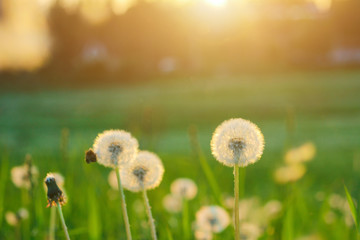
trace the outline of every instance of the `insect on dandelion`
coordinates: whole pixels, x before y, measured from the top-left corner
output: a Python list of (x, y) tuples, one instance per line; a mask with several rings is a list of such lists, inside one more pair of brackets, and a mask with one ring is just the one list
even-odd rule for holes
[(66, 226), (64, 217), (62, 211), (61, 206), (64, 205), (65, 201), (63, 193), (56, 183), (56, 180), (53, 174), (49, 173), (48, 173), (45, 179), (45, 183), (47, 187), (48, 191), (47, 192), (48, 206), (51, 207), (55, 204), (56, 205), (57, 205), (58, 212), (61, 220), (62, 225), (65, 235), (68, 240), (70, 239), (68, 231)]
[(86, 159), (85, 159), (87, 163), (96, 162), (107, 167), (112, 167), (115, 171), (118, 183), (118, 188), (120, 193), (122, 210), (124, 219), (127, 237), (128, 240), (132, 239), (131, 235), (130, 226), (129, 220), (126, 207), (125, 195), (123, 189), (119, 170), (125, 165), (135, 160), (138, 152), (138, 141), (129, 133), (123, 130), (109, 130), (105, 131), (97, 136), (93, 145), (93, 149), (89, 149), (86, 153)]
[(219, 233), (223, 231), (230, 223), (230, 217), (226, 210), (221, 207), (213, 205), (211, 206), (205, 206), (201, 207), (199, 211), (196, 214), (196, 224), (199, 229), (202, 229), (206, 231), (210, 231), (215, 233)]
[(151, 211), (149, 202), (146, 190), (152, 189), (156, 187), (161, 183), (164, 171), (163, 165), (160, 159), (156, 154), (146, 151), (140, 151), (136, 157), (135, 161), (131, 162), (123, 167), (120, 171), (121, 181), (123, 182), (124, 188), (131, 191), (136, 192), (142, 191), (151, 229), (152, 238), (157, 240), (155, 226)]
[[(247, 120), (240, 118), (232, 119), (225, 121), (216, 128), (211, 140), (211, 147), (212, 153), (217, 160), (227, 166), (234, 167), (234, 192), (235, 202), (234, 210), (236, 214), (239, 212), (239, 167), (245, 167), (258, 161), (263, 154), (264, 144), (264, 137), (257, 125)], [(239, 215), (235, 214), (235, 240), (240, 238), (240, 224)]]

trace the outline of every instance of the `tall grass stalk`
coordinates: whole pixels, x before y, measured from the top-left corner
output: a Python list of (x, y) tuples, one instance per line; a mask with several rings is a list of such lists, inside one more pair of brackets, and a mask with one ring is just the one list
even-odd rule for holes
[(149, 219), (149, 223), (151, 231), (152, 238), (153, 240), (157, 240), (155, 225), (151, 210), (150, 204), (148, 199), (146, 189), (143, 187), (142, 191), (143, 195), (144, 202), (146, 209), (147, 214)]
[(223, 202), (221, 199), (221, 193), (217, 180), (216, 180), (213, 172), (210, 167), (204, 154), (200, 146), (198, 139), (197, 132), (197, 127), (193, 126), (189, 128), (189, 134), (192, 148), (195, 156), (199, 159), (201, 166), (206, 178), (209, 183), (211, 189), (216, 200), (219, 205), (223, 206)]
[(235, 230), (234, 234), (235, 236), (235, 240), (240, 240), (240, 231), (239, 206), (239, 165), (238, 167), (235, 163), (234, 170), (234, 210), (235, 226)]
[(58, 211), (60, 218), (63, 230), (65, 234), (67, 240), (70, 240), (69, 234), (67, 228), (64, 217), (62, 211), (61, 206), (59, 202), (56, 202)]
[(128, 216), (127, 211), (125, 199), (125, 196), (121, 182), (121, 180), (119, 170), (117, 167), (115, 170), (118, 182), (118, 186), (120, 194), (122, 210), (125, 227), (126, 228), (127, 240), (131, 240), (132, 238), (130, 229), (130, 225)]
[(55, 235), (56, 219), (56, 209), (52, 207), (50, 210), (50, 214), (49, 231), (49, 240), (55, 240)]

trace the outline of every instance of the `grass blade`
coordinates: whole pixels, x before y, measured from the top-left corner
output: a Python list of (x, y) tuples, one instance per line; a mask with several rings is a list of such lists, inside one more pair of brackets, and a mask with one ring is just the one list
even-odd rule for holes
[(358, 222), (358, 217), (356, 209), (352, 198), (345, 184), (344, 183), (344, 188), (346, 195), (347, 201), (349, 205), (351, 212), (352, 216), (354, 220), (357, 231), (359, 231)]

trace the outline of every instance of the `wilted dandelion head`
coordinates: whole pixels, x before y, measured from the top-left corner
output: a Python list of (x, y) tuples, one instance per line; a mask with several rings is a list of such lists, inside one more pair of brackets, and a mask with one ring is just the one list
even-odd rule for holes
[(138, 143), (136, 139), (129, 133), (125, 131), (121, 130), (108, 130), (98, 135), (95, 140), (93, 147), (93, 150), (96, 155), (97, 162), (107, 167), (117, 168), (134, 160), (138, 151)]
[(181, 199), (178, 197), (171, 194), (169, 194), (165, 196), (162, 201), (164, 207), (168, 212), (173, 213), (177, 213), (181, 211), (182, 209), (182, 199)]
[(48, 202), (48, 206), (52, 207), (51, 206), (58, 203), (62, 205), (66, 202), (65, 201), (63, 193), (58, 186), (55, 178), (53, 174), (52, 173), (48, 173), (44, 181), (48, 189), (47, 194)]
[(171, 190), (172, 194), (181, 198), (188, 199), (188, 200), (192, 199), (196, 196), (197, 192), (197, 186), (193, 180), (186, 178), (177, 178), (171, 185)]
[(281, 184), (284, 184), (289, 182), (293, 182), (298, 180), (303, 177), (304, 173), (305, 175), (306, 170), (305, 166), (301, 164), (294, 164), (282, 167), (281, 167), (276, 170), (274, 175), (275, 181)]
[(39, 173), (37, 167), (33, 165), (29, 166), (28, 164), (25, 164), (20, 166), (14, 167), (11, 170), (11, 177), (12, 181), (16, 187), (21, 188), (30, 189), (32, 181), (34, 183), (38, 177)]
[(140, 191), (144, 188), (145, 189), (152, 189), (158, 186), (161, 182), (163, 176), (164, 170), (163, 164), (160, 159), (156, 154), (146, 151), (140, 151), (137, 155), (135, 160), (123, 166), (120, 171), (121, 181), (124, 188), (131, 191), (136, 192)]
[(230, 222), (230, 218), (228, 212), (227, 214), (226, 210), (218, 206), (212, 205), (214, 206), (205, 206), (201, 207), (199, 211), (196, 214), (196, 225), (201, 229), (218, 233), (222, 231), (228, 226)]
[(299, 147), (291, 149), (286, 153), (285, 158), (285, 162), (288, 164), (295, 164), (309, 161), (313, 159), (315, 155), (316, 151), (315, 145), (313, 143), (309, 142), (307, 142)]
[(238, 118), (236, 119), (232, 119), (225, 121), (217, 127), (214, 133), (211, 141), (211, 145), (212, 153), (217, 160), (227, 166), (232, 166), (236, 165), (244, 167), (257, 161), (261, 156), (263, 152), (264, 146), (264, 138), (259, 128), (253, 123), (247, 120)]

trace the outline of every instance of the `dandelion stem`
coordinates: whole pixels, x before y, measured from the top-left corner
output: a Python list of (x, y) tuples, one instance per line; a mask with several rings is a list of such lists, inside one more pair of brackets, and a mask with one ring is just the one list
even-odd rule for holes
[(239, 206), (239, 166), (235, 164), (234, 169), (234, 201), (235, 201), (234, 205), (234, 209), (235, 213), (234, 212), (235, 222), (235, 240), (240, 240), (240, 232)]
[(149, 223), (151, 230), (152, 239), (155, 240), (157, 239), (155, 225), (151, 210), (151, 209), (147, 195), (146, 190), (143, 186), (143, 191), (142, 189), (144, 201), (146, 208), (147, 214), (149, 219)]
[(125, 224), (126, 231), (127, 237), (128, 240), (131, 240), (132, 238), (130, 228), (129, 218), (128, 217), (126, 205), (124, 192), (122, 187), (120, 175), (119, 170), (117, 167), (115, 170), (117, 176), (119, 192), (120, 192), (121, 202), (122, 209), (124, 222)]
[(183, 215), (182, 213), (183, 227), (184, 239), (190, 239), (189, 234), (189, 228), (188, 224), (189, 220), (188, 203), (188, 201), (187, 199), (183, 199)]
[(65, 235), (67, 240), (70, 240), (69, 234), (67, 228), (66, 223), (65, 225), (65, 221), (62, 211), (61, 206), (59, 202), (56, 202), (58, 210), (62, 225)]
[(50, 215), (49, 232), (49, 240), (55, 240), (55, 233), (56, 217), (56, 209), (52, 207), (51, 209), (50, 207)]

